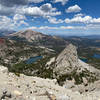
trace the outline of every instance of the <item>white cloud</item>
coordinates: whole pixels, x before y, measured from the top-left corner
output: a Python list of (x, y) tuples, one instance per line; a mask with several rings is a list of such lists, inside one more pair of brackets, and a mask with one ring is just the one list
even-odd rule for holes
[(81, 17), (85, 15), (81, 13), (80, 13), (77, 14), (73, 16), (76, 17)]
[(27, 7), (22, 9), (22, 13), (26, 15), (37, 16), (43, 16), (43, 11), (38, 7)]
[(53, 29), (54, 30), (59, 28), (57, 27), (53, 27), (47, 26), (43, 26), (37, 27), (33, 26), (28, 28), (29, 29), (33, 29), (38, 30), (36, 29), (41, 30), (49, 29), (49, 30)]
[(35, 26), (27, 28), (29, 29), (42, 30), (48, 29), (49, 30), (67, 30), (80, 29), (86, 29), (88, 27), (82, 26), (64, 26), (54, 27), (46, 26), (34, 27)]
[(53, 27), (47, 26), (40, 26), (42, 27), (37, 28), (41, 30), (42, 28), (42, 30), (47, 29), (57, 29), (57, 27)]
[(33, 26), (32, 27), (28, 27), (28, 29), (39, 30), (59, 30), (57, 31), (61, 30), (65, 31), (63, 30), (84, 30), (84, 31), (96, 29), (100, 29), (100, 24), (94, 24), (96, 25), (92, 24), (87, 24), (89, 25), (79, 26), (80, 25), (76, 26), (72, 25), (74, 26), (60, 26), (56, 27), (44, 26), (37, 27)]
[(48, 20), (49, 22), (55, 24), (61, 23), (65, 22), (61, 19), (58, 19), (54, 17), (52, 17), (48, 18)]
[(87, 24), (92, 23), (100, 23), (100, 18), (93, 18), (90, 16), (75, 16), (71, 19), (67, 18), (65, 20), (66, 23), (83, 23)]
[[(28, 22), (27, 24), (24, 20), (25, 20), (25, 17), (21, 15), (16, 15), (12, 18), (5, 16), (0, 16), (0, 29), (6, 29), (13, 30), (21, 26), (21, 25), (28, 26)], [(17, 17), (20, 16), (19, 18)]]
[[(7, 16), (11, 15), (12, 16), (15, 14), (23, 13), (23, 9), (26, 8), (27, 8), (26, 11), (28, 9), (33, 10), (29, 8), (31, 8), (29, 5), (30, 1), (32, 3), (39, 3), (45, 0), (0, 0), (0, 15), (5, 16), (6, 15)], [(37, 8), (41, 9), (38, 7), (37, 7)], [(35, 9), (35, 8), (34, 7), (34, 9)], [(30, 13), (30, 12), (29, 11), (29, 13)], [(37, 13), (38, 13), (38, 12), (37, 11)]]
[(61, 2), (62, 4), (63, 5), (64, 5), (70, 0), (54, 0), (55, 3)]
[[(57, 11), (57, 9), (53, 7), (52, 6), (50, 3), (46, 3), (39, 7), (35, 6), (34, 7), (30, 6), (32, 7), (26, 6), (12, 6), (14, 7), (2, 5), (0, 3), (0, 29), (3, 28), (9, 28), (7, 29), (12, 28), (14, 29), (20, 27), (22, 25), (26, 26), (30, 25), (26, 22), (27, 18), (25, 17), (26, 15), (36, 17), (42, 17), (47, 19), (53, 16), (56, 16), (61, 14), (61, 12), (59, 11)], [(11, 15), (11, 18), (6, 16)], [(59, 23), (61, 20), (58, 20)], [(31, 2), (33, 1), (35, 0), (31, 0)], [(56, 21), (55, 23), (57, 23)]]
[(25, 22), (26, 18), (24, 15), (23, 15), (18, 14), (14, 15), (12, 21), (13, 19), (14, 26), (15, 24), (17, 28), (18, 27), (22, 25), (28, 26), (28, 23)]
[[(61, 12), (59, 11), (57, 11), (57, 9), (52, 7), (52, 5), (48, 3), (46, 4), (45, 4), (39, 7), (24, 7), (20, 9), (19, 8), (19, 12), (24, 14), (34, 16), (40, 16), (44, 17), (51, 16), (61, 15)], [(20, 11), (21, 11), (22, 12), (20, 12)]]
[(13, 20), (16, 21), (21, 20), (25, 20), (27, 18), (23, 15), (18, 14), (14, 15)]
[(23, 25), (28, 26), (30, 25), (23, 20), (21, 20), (18, 25), (19, 26)]
[(14, 26), (13, 21), (11, 20), (12, 19), (5, 16), (0, 16), (0, 29), (6, 29), (4, 28), (8, 29), (12, 29)]
[(43, 16), (41, 17), (54, 16), (59, 15), (62, 13), (59, 11), (57, 11), (57, 9), (53, 7), (52, 6), (50, 3), (47, 3), (40, 6), (41, 7), (36, 6), (32, 7), (34, 6), (29, 6), (28, 3), (26, 5), (25, 2), (31, 2), (38, 3), (43, 1), (45, 0), (16, 0), (18, 1), (14, 0), (7, 0), (7, 2), (4, 0), (5, 1), (1, 0), (0, 1), (0, 15), (7, 15), (5, 16), (12, 15), (13, 16), (15, 14), (23, 14), (31, 16)]
[(62, 26), (59, 28), (64, 29), (74, 29), (74, 27), (72, 26)]
[[(5, 2), (1, 0), (0, 0), (1, 4), (0, 5), (0, 15), (4, 16), (8, 16), (9, 15), (14, 16), (16, 14), (26, 15), (36, 17), (41, 17), (39, 16), (44, 17), (45, 17), (45, 18), (49, 16), (54, 16), (61, 15), (61, 12), (59, 11), (57, 11), (57, 9), (53, 7), (52, 6), (50, 3), (47, 3), (40, 6), (41, 7), (35, 6), (22, 5), (20, 6), (21, 5), (13, 6), (6, 6)], [(41, 2), (45, 0), (43, 0), (28, 0), (28, 2)], [(18, 2), (14, 0), (15, 1), (9, 0), (6, 2), (10, 2), (11, 1), (13, 5), (17, 3), (19, 3), (19, 0)], [(22, 1), (23, 2), (26, 0)]]
[(71, 6), (67, 9), (66, 10), (67, 13), (78, 12), (82, 11), (81, 10), (81, 8), (77, 5), (73, 5), (75, 6)]

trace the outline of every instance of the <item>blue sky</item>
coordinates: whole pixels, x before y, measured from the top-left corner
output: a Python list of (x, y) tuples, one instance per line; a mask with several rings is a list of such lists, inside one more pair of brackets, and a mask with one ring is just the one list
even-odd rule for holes
[(18, 31), (20, 30), (31, 29), (37, 31), (42, 32), (46, 34), (63, 35), (85, 35), (100, 34), (100, 0), (16, 0), (0, 0), (0, 29), (5, 30), (5, 29), (10, 30), (14, 30)]

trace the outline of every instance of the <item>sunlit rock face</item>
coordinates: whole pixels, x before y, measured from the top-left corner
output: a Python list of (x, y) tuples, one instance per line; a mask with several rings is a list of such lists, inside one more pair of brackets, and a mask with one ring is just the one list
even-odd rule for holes
[(72, 72), (75, 68), (76, 70), (79, 65), (78, 62), (77, 49), (74, 45), (70, 44), (67, 46), (66, 47), (58, 56), (56, 60), (56, 62), (54, 72), (55, 72), (59, 75), (61, 75)]

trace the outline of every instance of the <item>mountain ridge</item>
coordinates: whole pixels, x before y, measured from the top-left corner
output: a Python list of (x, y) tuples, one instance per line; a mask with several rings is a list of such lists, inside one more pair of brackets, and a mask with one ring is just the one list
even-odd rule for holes
[(12, 37), (16, 36), (17, 37), (24, 38), (30, 42), (34, 41), (38, 41), (43, 39), (48, 38), (60, 39), (62, 38), (54, 36), (43, 34), (44, 33), (34, 31), (30, 29), (26, 29), (28, 30), (24, 30), (13, 33), (8, 35), (8, 37)]

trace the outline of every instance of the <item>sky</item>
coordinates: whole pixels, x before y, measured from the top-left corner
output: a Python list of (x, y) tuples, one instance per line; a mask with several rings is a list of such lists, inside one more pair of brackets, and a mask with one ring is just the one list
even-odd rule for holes
[(100, 0), (0, 0), (0, 30), (13, 30), (17, 31), (29, 29), (47, 34), (56, 35), (89, 35), (100, 34)]

